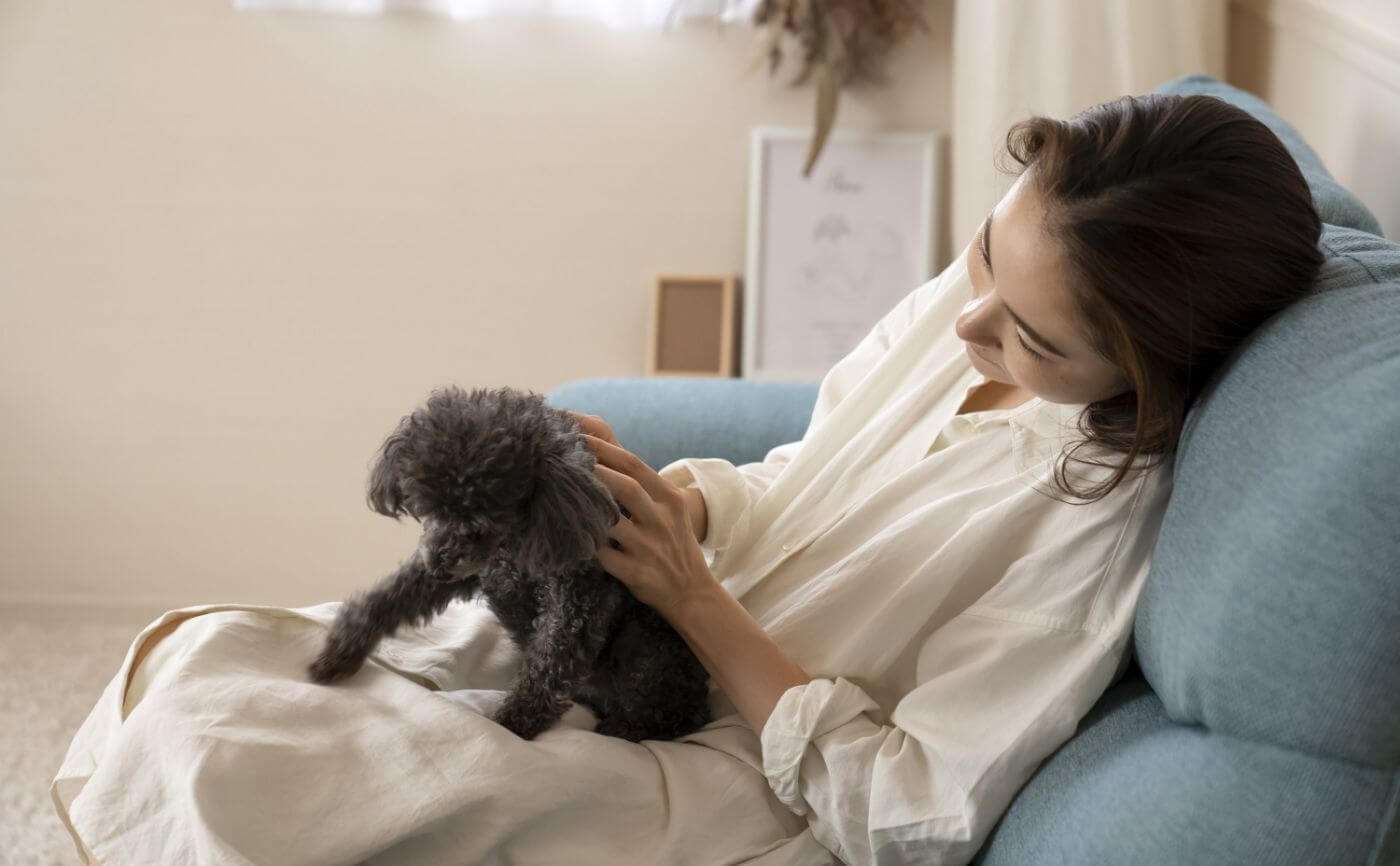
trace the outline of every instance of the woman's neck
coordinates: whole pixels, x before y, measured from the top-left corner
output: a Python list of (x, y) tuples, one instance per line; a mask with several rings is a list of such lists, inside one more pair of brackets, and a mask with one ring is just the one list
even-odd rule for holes
[(994, 380), (990, 380), (971, 392), (955, 414), (963, 414), (984, 410), (1016, 408), (1033, 398), (1034, 394), (1018, 386), (1010, 385)]

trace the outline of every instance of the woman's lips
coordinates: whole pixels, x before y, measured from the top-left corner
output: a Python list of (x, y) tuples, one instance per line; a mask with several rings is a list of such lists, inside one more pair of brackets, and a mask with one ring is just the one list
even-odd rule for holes
[(975, 354), (984, 361), (990, 365), (998, 368), (1001, 365), (996, 364), (990, 360), (984, 355), (971, 343), (966, 343), (968, 351)]

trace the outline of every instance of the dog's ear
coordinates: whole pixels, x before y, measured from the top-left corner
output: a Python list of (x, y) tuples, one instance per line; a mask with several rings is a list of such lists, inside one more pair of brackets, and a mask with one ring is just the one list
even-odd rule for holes
[(621, 512), (610, 492), (594, 474), (596, 458), (581, 445), (576, 452), (563, 455), (549, 455), (543, 458), (530, 500), (527, 504), (517, 566), (528, 573), (552, 573), (573, 566), (594, 555), (599, 545), (606, 543), (609, 530), (621, 518)]
[(404, 506), (404, 496), (400, 482), (404, 452), (408, 437), (406, 426), (409, 421), (406, 417), (399, 427), (384, 441), (370, 475), (367, 502), (370, 508), (376, 512), (400, 520), (400, 515), (409, 513)]

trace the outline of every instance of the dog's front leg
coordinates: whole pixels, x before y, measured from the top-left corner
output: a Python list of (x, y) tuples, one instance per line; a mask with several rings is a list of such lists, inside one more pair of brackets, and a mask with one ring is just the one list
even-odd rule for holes
[(308, 669), (312, 679), (319, 683), (330, 683), (355, 673), (382, 638), (391, 635), (405, 622), (416, 624), (437, 614), (454, 598), (469, 595), (478, 583), (476, 577), (450, 581), (433, 578), (419, 554), (414, 554), (395, 571), (366, 592), (342, 605), (332, 625), (321, 653)]
[(617, 592), (600, 591), (597, 582), (616, 580), (600, 571), (586, 571), (572, 576), (564, 576), (547, 584), (535, 630), (525, 649), (522, 668), (505, 702), (494, 716), (494, 721), (526, 740), (531, 739), (554, 724), (567, 710), (577, 690), (587, 679), (607, 637), (607, 624), (611, 622), (613, 609), (623, 600)]

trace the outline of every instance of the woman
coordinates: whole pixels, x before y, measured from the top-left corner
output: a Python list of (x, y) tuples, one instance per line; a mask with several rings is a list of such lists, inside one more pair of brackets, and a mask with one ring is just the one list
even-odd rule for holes
[(301, 675), (336, 607), (174, 611), (150, 626), (74, 742), (53, 794), (79, 845), (98, 862), (668, 863), (964, 863), (972, 858), (1017, 791), (1127, 665), (1133, 614), (1171, 486), (1170, 459), (1188, 407), (1214, 370), (1261, 322), (1305, 293), (1320, 263), (1318, 218), (1302, 175), (1278, 139), (1246, 113), (1212, 97), (1152, 95), (1104, 103), (1065, 121), (1036, 117), (1012, 127), (1006, 145), (1021, 174), (964, 251), (941, 275), (903, 298), (822, 381), (807, 434), (742, 467), (715, 458), (679, 460), (656, 473), (620, 446), (603, 419), (580, 415), (600, 478), (632, 516), (617, 523), (598, 561), (677, 626), (713, 676), (715, 723), (679, 741), (635, 744), (592, 734), (586, 712), (525, 743), (484, 718), (511, 673), (512, 649), (481, 606), (459, 605), (422, 632), (393, 639), (344, 689), (314, 687)]

